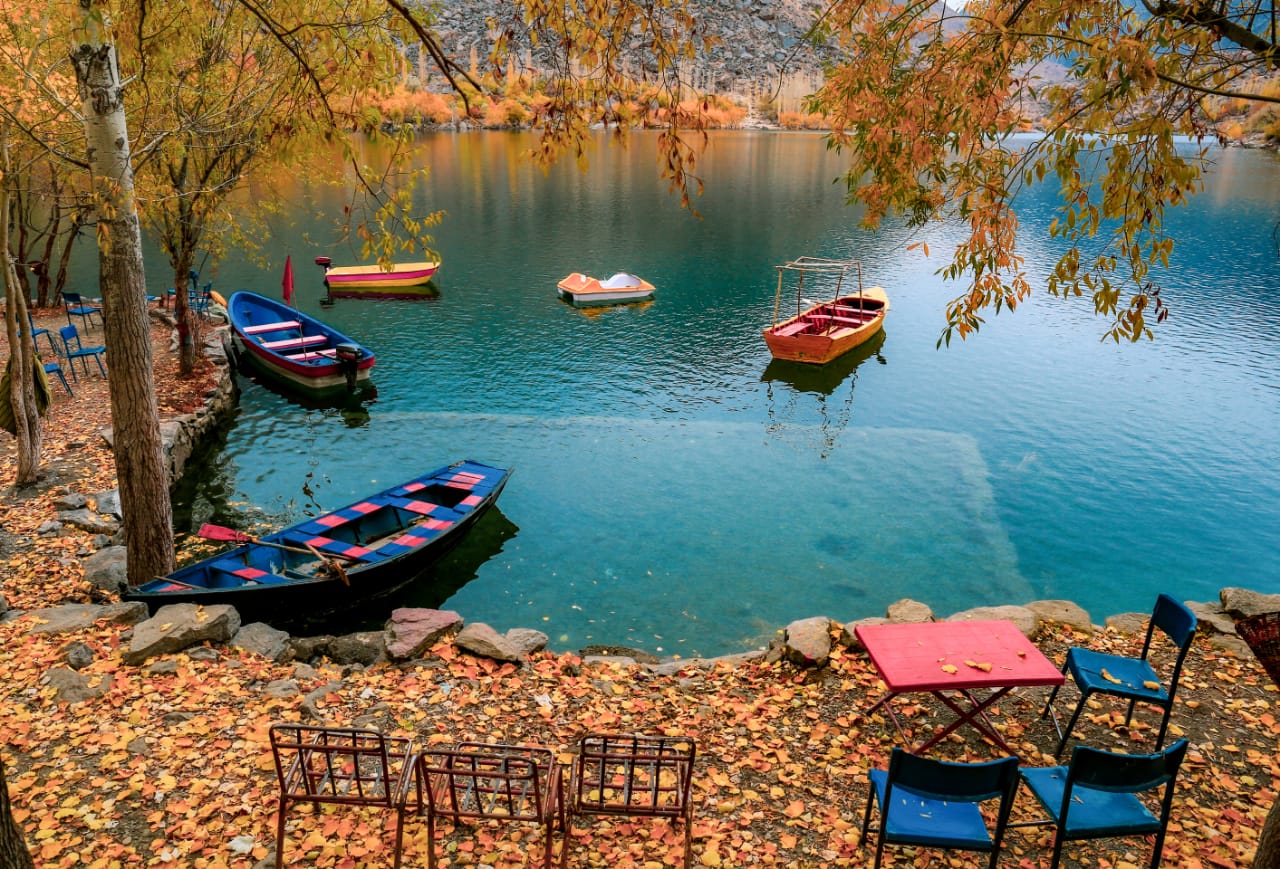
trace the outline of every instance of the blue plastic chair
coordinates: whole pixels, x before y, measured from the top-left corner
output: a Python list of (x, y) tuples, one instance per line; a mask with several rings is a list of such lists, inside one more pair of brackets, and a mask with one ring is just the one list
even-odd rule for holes
[(86, 329), (92, 328), (92, 316), (98, 316), (100, 326), (102, 322), (102, 307), (86, 303), (78, 293), (63, 291), (62, 296), (69, 325), (73, 325), (71, 319), (73, 315), (83, 319)]
[[(1163, 713), (1155, 748), (1161, 748), (1166, 733), (1181, 670), (1197, 628), (1197, 618), (1187, 607), (1166, 594), (1160, 594), (1148, 626), (1140, 658), (1132, 658), (1077, 648), (1069, 649), (1062, 673), (1070, 673), (1081, 693), (1080, 700), (1065, 729), (1060, 731), (1060, 740), (1055, 751), (1055, 757), (1060, 757), (1072, 730), (1091, 695), (1095, 693), (1114, 695), (1130, 700), (1125, 722), (1128, 727), (1136, 703), (1140, 701), (1162, 707)], [(1158, 627), (1179, 650), (1165, 687), (1148, 659), (1154, 633)], [(1057, 686), (1050, 695), (1041, 716), (1048, 714), (1061, 686)]]
[(32, 316), (28, 310), (28, 318), (34, 342), (38, 344), (38, 339), (41, 335), (45, 335), (53, 354), (57, 355), (57, 349), (53, 341), (51, 332), (48, 328), (36, 327)]
[(103, 377), (108, 376), (102, 358), (106, 348), (103, 346), (83, 347), (81, 340), (74, 324), (60, 328), (60, 333), (65, 349), (65, 355), (68, 360), (74, 379), (78, 381), (74, 364), (75, 359), (79, 359), (88, 376), (87, 358), (91, 357), (95, 359)]
[[(865, 810), (859, 846), (865, 842), (870, 823), (873, 804), (879, 803), (881, 819), (880, 828), (870, 828), (878, 837), (874, 866), (879, 868), (885, 843), (990, 853), (990, 868), (996, 866), (1018, 781), (1018, 758), (1013, 756), (985, 763), (965, 764), (922, 758), (895, 747), (887, 770), (873, 769), (869, 771), (870, 791)], [(999, 800), (996, 824), (990, 831), (978, 804), (995, 799)]]
[[(1051, 869), (1058, 869), (1065, 841), (1156, 834), (1150, 869), (1158, 869), (1171, 808), (1176, 777), (1188, 745), (1187, 739), (1180, 739), (1163, 751), (1147, 755), (1131, 755), (1107, 752), (1085, 746), (1076, 746), (1068, 767), (1030, 768), (1022, 770), (1021, 777), (1051, 817), (1047, 822), (1056, 826)], [(1164, 788), (1158, 817), (1150, 811), (1137, 794)]]
[(42, 363), (46, 375), (55, 374), (62, 384), (70, 396), (74, 397), (74, 394), (65, 378), (65, 375), (59, 363), (54, 362)]

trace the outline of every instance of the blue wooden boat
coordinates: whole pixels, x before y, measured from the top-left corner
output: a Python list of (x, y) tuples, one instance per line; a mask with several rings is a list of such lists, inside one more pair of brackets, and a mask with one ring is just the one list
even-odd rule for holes
[(229, 529), (219, 529), (246, 541), (228, 551), (175, 570), (170, 575), (127, 589), (122, 599), (145, 602), (151, 611), (169, 603), (228, 604), (237, 607), (243, 621), (294, 622), (355, 608), (404, 586), (461, 540), (471, 526), (495, 503), (511, 472), (465, 459), (336, 510), (257, 539)]
[(375, 361), (374, 352), (335, 329), (285, 304), (254, 293), (242, 291), (232, 294), (227, 304), (230, 323), (247, 358), (264, 374), (288, 387), (310, 394), (319, 394), (342, 389), (353, 391), (359, 381), (367, 380)]

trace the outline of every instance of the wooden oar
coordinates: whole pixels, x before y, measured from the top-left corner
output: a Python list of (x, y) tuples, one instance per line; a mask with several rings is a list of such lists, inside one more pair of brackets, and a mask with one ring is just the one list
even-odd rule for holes
[(206, 539), (238, 543), (254, 543), (287, 551), (315, 556), (349, 587), (349, 576), (337, 558), (346, 558), (350, 560), (359, 560), (346, 555), (335, 555), (331, 556), (321, 552), (308, 544), (305, 548), (290, 546), (257, 538), (238, 530), (211, 524), (203, 524), (196, 534)]

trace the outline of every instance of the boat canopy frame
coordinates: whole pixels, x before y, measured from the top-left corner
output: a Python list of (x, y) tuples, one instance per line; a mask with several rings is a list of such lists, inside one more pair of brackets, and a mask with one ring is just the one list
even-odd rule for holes
[(856, 259), (842, 260), (821, 257), (801, 256), (782, 265), (776, 266), (778, 277), (773, 319), (774, 326), (778, 325), (781, 299), (785, 278), (790, 273), (798, 273), (796, 289), (796, 312), (794, 316), (798, 316), (807, 308), (803, 303), (804, 278), (809, 274), (836, 276), (836, 286), (832, 299), (833, 303), (841, 297), (845, 276), (850, 269), (856, 269), (857, 275), (859, 300), (863, 294), (863, 278), (861, 261)]

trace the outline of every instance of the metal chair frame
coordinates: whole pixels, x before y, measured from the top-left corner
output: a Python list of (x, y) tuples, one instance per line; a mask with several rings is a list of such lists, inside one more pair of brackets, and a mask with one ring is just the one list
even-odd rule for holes
[[(1070, 673), (1082, 695), (1065, 729), (1058, 728), (1059, 740), (1054, 755), (1059, 758), (1091, 694), (1097, 693), (1118, 696), (1129, 700), (1124, 726), (1129, 725), (1136, 703), (1140, 701), (1161, 707), (1163, 713), (1155, 745), (1158, 750), (1163, 744), (1172, 710), (1182, 667), (1197, 629), (1197, 618), (1185, 605), (1165, 593), (1158, 596), (1146, 633), (1140, 657), (1136, 659), (1075, 648), (1069, 649), (1061, 672)], [(1166, 684), (1162, 682), (1148, 660), (1154, 634), (1157, 628), (1178, 648), (1177, 655)], [(1053, 689), (1041, 714), (1042, 719), (1051, 711), (1060, 686)], [(1101, 674), (1107, 665), (1111, 666), (1112, 680), (1105, 679)], [(1114, 673), (1132, 673), (1132, 679), (1117, 678)], [(1146, 683), (1156, 684), (1157, 688), (1150, 688)]]
[(423, 809), (423, 785), (418, 773), (417, 756), (412, 739), (385, 736), (376, 730), (277, 723), (270, 727), (270, 739), (281, 791), (276, 838), (276, 869), (282, 869), (286, 816), (290, 805), (300, 802), (378, 807), (396, 811), (397, 817), (393, 865), (400, 868), (405, 814), (411, 789), (415, 790), (418, 812)]
[[(1149, 869), (1158, 869), (1171, 810), (1177, 773), (1186, 753), (1188, 740), (1180, 739), (1167, 748), (1154, 754), (1134, 755), (1109, 752), (1085, 746), (1075, 746), (1069, 766), (1022, 770), (1022, 779), (1051, 817), (1047, 820), (1018, 823), (1019, 827), (1052, 824), (1056, 827), (1051, 869), (1059, 867), (1065, 841), (1073, 841), (1155, 834), (1155, 842)], [(1136, 795), (1163, 788), (1158, 816), (1152, 814)]]
[(38, 339), (42, 334), (45, 335), (54, 356), (58, 356), (58, 351), (53, 340), (51, 330), (47, 328), (39, 327), (34, 323), (34, 319), (28, 309), (28, 319), (33, 339), (33, 344), (38, 344)]
[[(449, 748), (424, 750), (417, 763), (427, 791), (428, 869), (436, 869), (435, 829), (438, 818), (446, 818), (455, 822), (488, 820), (537, 823), (544, 828), (543, 866), (551, 868), (555, 828), (558, 823), (563, 836), (566, 826), (563, 775), (552, 751), (543, 747), (471, 742), (465, 742)], [(567, 841), (561, 845), (561, 866)]]
[(70, 396), (74, 397), (74, 394), (65, 377), (65, 375), (59, 363), (55, 362), (41, 363), (46, 375), (55, 374), (62, 384)]
[(579, 740), (570, 789), (570, 815), (602, 815), (668, 818), (674, 824), (683, 824), (684, 840), (684, 865), (689, 868), (692, 859), (691, 838), (692, 819), (691, 786), (696, 747), (692, 739), (677, 737), (589, 733)]
[[(996, 868), (1018, 783), (1018, 758), (1014, 756), (983, 763), (956, 763), (921, 757), (894, 747), (887, 770), (872, 770), (859, 843), (861, 848), (869, 831), (877, 834), (874, 868), (880, 867), (885, 843), (990, 853), (989, 868)], [(989, 830), (976, 804), (997, 799), (999, 803), (995, 827)], [(878, 801), (880, 808), (880, 826), (871, 827), (872, 808)]]
[(64, 290), (61, 294), (69, 326), (73, 325), (71, 319), (72, 315), (81, 317), (84, 322), (86, 330), (92, 328), (92, 317), (97, 316), (99, 320), (99, 325), (103, 325), (102, 310), (100, 306), (92, 305), (85, 302), (80, 294)]
[(103, 377), (107, 377), (107, 372), (101, 357), (106, 351), (105, 346), (84, 347), (78, 332), (74, 324), (59, 328), (59, 332), (64, 345), (65, 355), (74, 380), (78, 380), (74, 364), (75, 359), (79, 359), (86, 374), (88, 377), (87, 358), (91, 357), (95, 359)]

